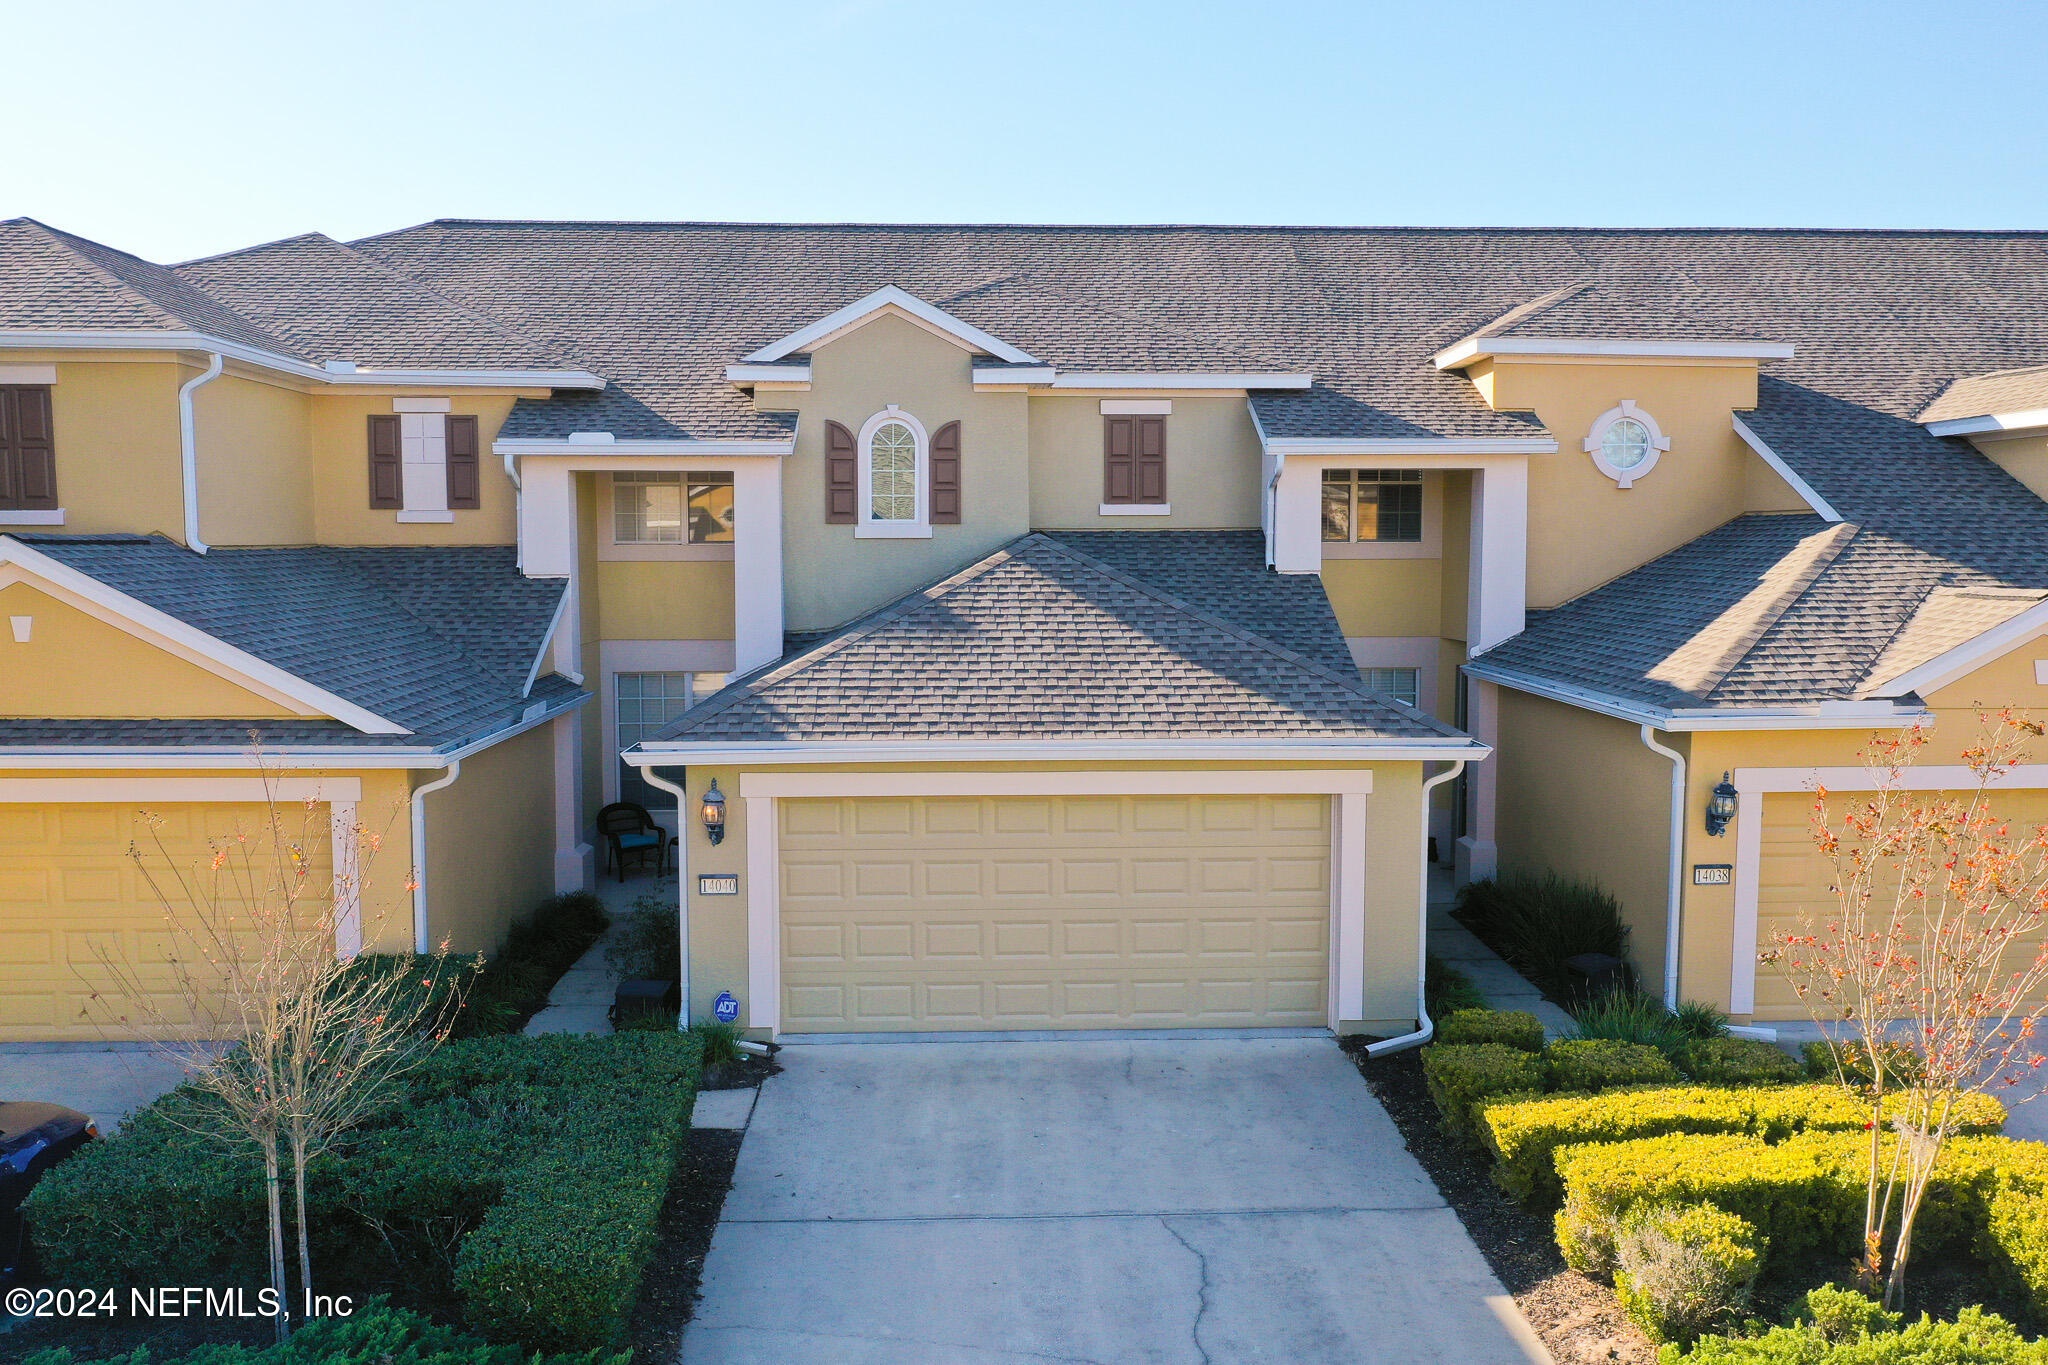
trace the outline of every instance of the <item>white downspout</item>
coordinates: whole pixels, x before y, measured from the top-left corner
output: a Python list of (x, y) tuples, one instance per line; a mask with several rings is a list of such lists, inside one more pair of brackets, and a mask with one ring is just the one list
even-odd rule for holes
[(1466, 759), (1458, 759), (1445, 771), (1429, 778), (1423, 783), (1421, 801), (1421, 833), (1419, 843), (1419, 862), (1421, 878), (1417, 958), (1417, 1009), (1418, 1029), (1413, 1032), (1369, 1044), (1366, 1050), (1367, 1057), (1377, 1057), (1419, 1046), (1429, 1041), (1434, 1032), (1434, 1024), (1428, 1012), (1426, 994), (1429, 886), (1428, 837), (1431, 795), (1436, 787), (1459, 776), (1466, 766)]
[(689, 833), (686, 823), (690, 813), (690, 798), (684, 787), (667, 781), (650, 766), (639, 768), (642, 778), (652, 786), (672, 794), (677, 798), (676, 867), (679, 904), (679, 967), (682, 1007), (678, 1016), (678, 1030), (688, 1030), (691, 1018), (691, 969), (689, 907), (689, 882), (687, 871)]
[(1670, 760), (1671, 770), (1669, 849), (1667, 880), (1667, 914), (1663, 993), (1663, 1002), (1667, 1010), (1675, 1010), (1678, 1004), (1682, 909), (1683, 844), (1685, 829), (1686, 760), (1683, 754), (1660, 743), (1653, 737), (1653, 725), (1644, 722), (1639, 729), (1644, 746)]
[(428, 925), (428, 901), (426, 843), (426, 829), (424, 797), (451, 785), (460, 776), (461, 760), (451, 760), (445, 776), (413, 790), (410, 806), (411, 837), (414, 866), (413, 906), (416, 952), (426, 954), (432, 951)]
[(193, 397), (195, 391), (220, 376), (223, 368), (223, 354), (215, 352), (209, 354), (209, 366), (204, 372), (180, 386), (178, 393), (185, 537), (187, 547), (200, 554), (206, 554), (210, 547), (201, 539), (196, 441), (196, 425)]
[(1274, 454), (1274, 471), (1267, 483), (1265, 493), (1266, 515), (1266, 567), (1270, 569), (1277, 567), (1278, 534), (1277, 513), (1277, 485), (1284, 471), (1285, 454)]

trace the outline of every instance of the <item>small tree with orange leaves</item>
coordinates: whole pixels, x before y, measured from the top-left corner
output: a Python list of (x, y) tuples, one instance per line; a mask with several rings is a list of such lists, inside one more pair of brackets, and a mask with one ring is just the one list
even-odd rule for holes
[[(262, 1161), (268, 1217), (270, 1279), (281, 1309), (276, 1328), (281, 1340), (290, 1327), (282, 1187), (287, 1161), (292, 1175), (299, 1285), (310, 1304), (314, 1283), (306, 1214), (307, 1167), (350, 1129), (399, 1095), (399, 1079), (442, 1039), (459, 1000), (460, 971), (451, 970), (445, 947), (428, 959), (359, 956), (364, 882), (382, 835), (364, 825), (334, 822), (324, 801), (280, 801), (274, 774), (258, 757), (266, 798), (254, 823), (207, 836), (208, 856), (196, 865), (175, 855), (165, 842), (162, 817), (142, 812), (150, 834), (130, 846), (130, 855), (160, 907), (167, 946), (162, 963), (145, 967), (108, 948), (99, 953), (108, 988), (93, 995), (105, 1019), (177, 1057), (208, 1104), (178, 1108), (166, 1116), (213, 1139), (253, 1146)], [(330, 847), (340, 865), (324, 870), (314, 851)]]
[(2009, 711), (1981, 716), (1977, 741), (1960, 754), (1972, 778), (1952, 792), (1924, 790), (1909, 777), (1930, 736), (1922, 726), (1874, 737), (1862, 756), (1872, 778), (1869, 793), (1838, 802), (1818, 787), (1811, 813), (1812, 842), (1833, 867), (1833, 904), (1823, 913), (1809, 913), (1760, 956), (1785, 976), (1832, 1044), (1839, 1082), (1860, 1089), (1871, 1105), (1862, 1273), (1894, 1308), (1903, 1293), (1915, 1222), (1936, 1164), (1959, 1123), (1958, 1101), (1965, 1093), (2002, 1090), (2021, 1100), (2039, 1093), (2042, 1059), (2037, 1047), (2048, 981), (2048, 827), (2016, 827), (1998, 810), (1997, 789), (2044, 727)]

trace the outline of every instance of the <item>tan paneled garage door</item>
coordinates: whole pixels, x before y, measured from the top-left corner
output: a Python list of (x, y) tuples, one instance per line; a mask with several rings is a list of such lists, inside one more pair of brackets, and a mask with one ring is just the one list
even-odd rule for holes
[[(1809, 826), (1813, 800), (1810, 793), (1774, 793), (1763, 796), (1763, 824), (1759, 839), (1757, 934), (1759, 952), (1776, 944), (1779, 935), (1802, 932), (1802, 919), (1809, 916), (1823, 924), (1835, 905), (1832, 865), (1814, 847)], [(1756, 967), (1755, 1016), (1765, 1020), (1802, 1020), (1810, 1017), (1786, 976), (1770, 966)], [(1994, 808), (2011, 820), (2015, 828), (2048, 823), (2048, 791), (2010, 790), (1997, 794)], [(1843, 803), (1865, 799), (1864, 793), (1844, 792), (1831, 796), (1831, 811), (1837, 821), (1849, 807)], [(2034, 948), (2015, 947), (2010, 965), (2016, 970), (2032, 957)]]
[(883, 798), (809, 799), (780, 801), (783, 1029), (791, 1033), (1326, 1025), (1330, 890), (1329, 798), (1318, 796)]
[[(127, 852), (131, 841), (150, 837), (133, 805), (0, 803), (0, 1041), (125, 1039), (133, 1034), (104, 1025), (105, 1010), (87, 1005), (93, 991), (107, 988), (106, 956), (130, 963), (165, 992), (157, 998), (167, 1014), (174, 1011), (176, 995), (165, 957), (174, 946), (162, 909)], [(260, 828), (266, 812), (262, 805), (183, 803), (151, 808), (162, 820), (160, 836), (171, 857), (184, 867), (204, 866), (209, 858), (207, 839)], [(325, 837), (305, 841), (318, 885), (329, 883), (330, 849)], [(295, 810), (285, 817), (295, 831), (300, 817)], [(164, 861), (151, 851), (152, 869), (162, 869)], [(325, 833), (324, 806), (315, 828)]]

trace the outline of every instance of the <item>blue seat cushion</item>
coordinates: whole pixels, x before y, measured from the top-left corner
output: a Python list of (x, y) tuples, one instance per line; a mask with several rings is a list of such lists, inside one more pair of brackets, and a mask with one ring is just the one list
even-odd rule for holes
[(659, 835), (641, 832), (623, 834), (616, 836), (618, 844), (622, 849), (631, 849), (655, 846), (659, 843)]

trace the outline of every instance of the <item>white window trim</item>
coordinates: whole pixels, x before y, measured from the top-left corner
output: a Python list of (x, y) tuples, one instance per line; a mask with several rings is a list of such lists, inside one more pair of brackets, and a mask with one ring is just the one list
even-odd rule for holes
[[(708, 561), (733, 562), (738, 536), (732, 541), (716, 542), (622, 542), (616, 538), (617, 473), (634, 471), (613, 471), (600, 474), (598, 483), (600, 534), (596, 555), (601, 562)], [(687, 516), (687, 488), (690, 473), (712, 473), (730, 476), (730, 470), (661, 470), (677, 474), (685, 487), (684, 508)]]
[[(1440, 559), (1442, 555), (1445, 485), (1444, 472), (1425, 468), (1422, 472), (1422, 523), (1420, 540), (1413, 541), (1350, 540), (1346, 541), (1322, 541), (1322, 558), (1327, 559)], [(1405, 468), (1410, 466), (1384, 466), (1346, 465), (1345, 469), (1385, 467)]]
[[(856, 538), (931, 538), (928, 500), (929, 434), (918, 419), (893, 403), (870, 417), (861, 427), (857, 437), (858, 514), (854, 531)], [(872, 517), (872, 439), (882, 426), (899, 422), (912, 432), (915, 444), (914, 478), (915, 516), (907, 521), (878, 521)]]
[(1172, 510), (1170, 503), (1130, 503), (1122, 504), (1100, 503), (1098, 509), (1099, 516), (1169, 516)]
[[(1633, 399), (1625, 399), (1618, 405), (1596, 418), (1584, 442), (1584, 448), (1597, 468), (1624, 490), (1653, 470), (1662, 452), (1668, 451), (1672, 445), (1653, 417), (1638, 407)], [(1631, 469), (1622, 469), (1607, 462), (1601, 451), (1605, 435), (1612, 426), (1621, 420), (1633, 420), (1642, 424), (1650, 436), (1649, 448), (1642, 462)]]
[(0, 510), (0, 526), (61, 526), (65, 524), (66, 510), (62, 508), (34, 510)]

